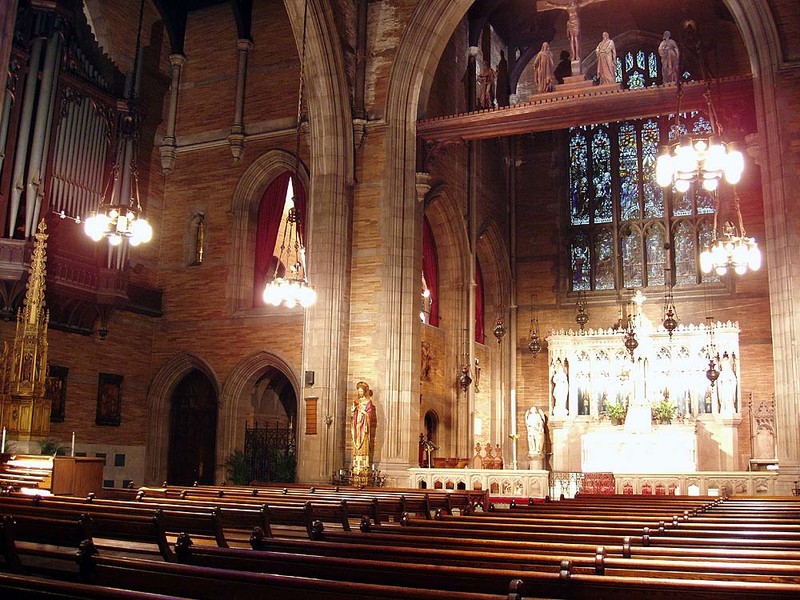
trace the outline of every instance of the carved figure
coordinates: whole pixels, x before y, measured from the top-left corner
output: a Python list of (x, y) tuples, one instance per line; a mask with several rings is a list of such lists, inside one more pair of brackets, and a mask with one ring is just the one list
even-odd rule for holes
[(433, 357), (431, 352), (430, 343), (428, 342), (421, 342), (421, 379), (424, 381), (431, 381), (430, 375), (432, 360)]
[(559, 2), (555, 2), (551, 0), (544, 0), (543, 4), (549, 7), (564, 10), (568, 12), (566, 30), (570, 45), (570, 52), (574, 60), (580, 60), (580, 21), (578, 13), (578, 9), (593, 2), (595, 0), (567, 0)]
[(496, 75), (494, 71), (490, 66), (488, 58), (483, 63), (481, 70), (478, 77), (479, 87), (478, 107), (483, 109), (494, 108), (494, 86), (496, 79)]
[(678, 81), (679, 75), (680, 52), (677, 43), (671, 37), (670, 31), (665, 31), (661, 42), (658, 48), (658, 52), (661, 59), (662, 83), (674, 83)]
[(616, 60), (617, 56), (614, 42), (609, 36), (608, 32), (603, 32), (602, 39), (596, 48), (597, 62), (597, 74), (600, 84), (616, 83)]
[(559, 358), (557, 362), (553, 379), (554, 416), (566, 416), (568, 412), (567, 408), (568, 390), (568, 378), (564, 366)]
[(544, 445), (544, 426), (545, 414), (537, 407), (531, 406), (525, 414), (525, 418), (527, 429), (528, 437), (529, 455), (532, 457), (543, 453)]
[(356, 384), (357, 396), (353, 403), (352, 409), (351, 432), (353, 447), (353, 472), (358, 473), (366, 472), (370, 470), (371, 443), (371, 436), (373, 423), (375, 419), (375, 410), (372, 401), (372, 392), (366, 382), (360, 381)]
[(722, 357), (720, 363), (720, 374), (716, 384), (720, 407), (720, 414), (724, 417), (732, 417), (735, 413), (737, 380), (734, 369), (733, 359), (726, 351)]
[(537, 93), (544, 93), (554, 91), (554, 63), (552, 53), (549, 48), (549, 44), (545, 41), (533, 61), (534, 79)]

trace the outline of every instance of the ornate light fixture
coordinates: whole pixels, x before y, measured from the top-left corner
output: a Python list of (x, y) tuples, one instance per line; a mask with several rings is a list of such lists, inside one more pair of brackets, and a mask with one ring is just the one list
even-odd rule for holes
[(531, 300), (531, 315), (530, 336), (530, 340), (528, 345), (528, 349), (535, 360), (538, 355), (542, 350), (542, 344), (539, 335), (539, 329), (538, 318), (536, 315), (536, 309), (533, 297)]
[(461, 369), (458, 378), (458, 382), (464, 393), (466, 394), (470, 385), (472, 384), (472, 378), (470, 375), (470, 367), (469, 344), (468, 338), (469, 330), (465, 328), (464, 333), (464, 350), (462, 360), (463, 367)]
[(589, 319), (589, 315), (586, 308), (585, 292), (578, 292), (576, 304), (576, 314), (575, 321), (579, 326), (581, 331), (584, 331), (584, 328)]
[(707, 348), (708, 368), (705, 374), (713, 389), (716, 381), (719, 377), (720, 373), (718, 368), (719, 362), (719, 357), (715, 346), (714, 337), (714, 330), (713, 317), (709, 316), (706, 319), (706, 327), (708, 335), (708, 344)]
[(705, 273), (716, 272), (718, 276), (723, 276), (732, 268), (737, 275), (743, 275), (749, 270), (757, 270), (761, 267), (762, 256), (755, 239), (746, 235), (741, 213), (738, 193), (734, 188), (732, 204), (739, 227), (731, 221), (726, 221), (722, 226), (722, 233), (718, 234), (719, 199), (716, 208), (711, 243), (705, 244), (700, 255), (700, 268)]
[(499, 345), (506, 333), (506, 328), (502, 317), (498, 316), (494, 325), (493, 333)]
[[(92, 240), (97, 241), (107, 238), (111, 246), (119, 246), (125, 238), (132, 247), (152, 240), (152, 228), (145, 218), (140, 201), (137, 160), (140, 122), (142, 117), (135, 108), (136, 90), (135, 80), (138, 72), (144, 4), (142, 0), (140, 7), (131, 85), (127, 104), (128, 112), (122, 117), (119, 127), (119, 132), (121, 141), (112, 171), (103, 194), (100, 198), (97, 210), (84, 221), (84, 231)], [(126, 156), (129, 156), (129, 173), (124, 173), (120, 182), (120, 166), (125, 164)]]
[(673, 333), (678, 325), (678, 318), (673, 296), (672, 287), (671, 274), (668, 272), (665, 273), (665, 281), (666, 289), (664, 301), (664, 318), (662, 322), (664, 329), (668, 332), (670, 339), (672, 339)]
[(682, 81), (677, 82), (677, 108), (670, 136), (676, 138), (675, 142), (662, 148), (656, 164), (656, 181), (662, 187), (673, 185), (679, 193), (687, 192), (693, 182), (699, 183), (706, 191), (714, 192), (723, 176), (728, 183), (735, 184), (739, 182), (744, 166), (744, 157), (734, 143), (725, 143), (722, 138), (723, 131), (712, 102), (709, 79), (703, 59), (702, 46), (694, 20), (687, 20), (684, 25), (685, 47), (693, 52), (697, 59), (701, 75), (705, 83), (704, 98), (706, 102), (711, 133), (696, 132), (686, 133), (681, 123), (681, 102), (683, 94)]
[(634, 361), (634, 353), (639, 344), (638, 340), (636, 339), (635, 322), (633, 315), (630, 312), (627, 317), (627, 323), (624, 335), (624, 344), (631, 358), (631, 361)]
[[(290, 179), (285, 200), (288, 210), (284, 211), (285, 219), (281, 226), (283, 233), (280, 250), (272, 278), (266, 285), (263, 295), (264, 302), (276, 306), (284, 305), (288, 308), (293, 308), (299, 303), (304, 309), (314, 304), (317, 298), (316, 290), (308, 284), (305, 250), (300, 234), (301, 216), (296, 206), (294, 190), (292, 178), (299, 183), (299, 161), (302, 109), (305, 79), (305, 61), (307, 16), (308, 2), (304, 8), (303, 27), (300, 64), (300, 75), (296, 118), (294, 174)], [(283, 275), (279, 275), (282, 265), (286, 269)]]

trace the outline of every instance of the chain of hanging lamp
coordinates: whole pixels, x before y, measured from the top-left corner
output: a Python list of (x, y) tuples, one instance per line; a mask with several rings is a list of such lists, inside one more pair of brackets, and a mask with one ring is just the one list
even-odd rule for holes
[[(299, 177), (300, 161), (300, 142), (305, 80), (305, 64), (307, 32), (308, 1), (304, 5), (299, 84), (296, 121), (294, 169), (288, 185), (284, 211), (285, 217), (281, 226), (283, 231), (280, 248), (274, 271), (263, 292), (263, 299), (265, 303), (275, 306), (283, 305), (290, 309), (299, 304), (304, 308), (315, 304), (317, 296), (316, 291), (309, 285), (306, 266), (306, 252), (301, 235), (302, 217), (296, 203), (295, 185), (300, 185)], [(282, 266), (285, 272), (280, 274)]]
[[(137, 159), (138, 151), (140, 115), (136, 111), (136, 82), (138, 75), (141, 47), (141, 35), (143, 22), (144, 0), (140, 4), (137, 32), (130, 88), (127, 100), (128, 112), (122, 118), (119, 128), (120, 140), (115, 161), (105, 189), (99, 200), (98, 207), (84, 222), (84, 233), (93, 240), (98, 241), (107, 238), (111, 246), (118, 246), (126, 239), (132, 247), (152, 240), (153, 231), (144, 214), (140, 200)], [(124, 189), (125, 178), (120, 182), (120, 164), (124, 163), (128, 142), (130, 142), (129, 189)]]

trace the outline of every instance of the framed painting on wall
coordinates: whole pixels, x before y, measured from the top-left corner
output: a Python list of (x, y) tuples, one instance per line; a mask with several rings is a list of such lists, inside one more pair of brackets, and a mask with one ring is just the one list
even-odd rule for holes
[(122, 375), (103, 373), (99, 373), (97, 402), (96, 425), (102, 425), (119, 426), (121, 422), (121, 388), (123, 379)]
[(65, 417), (65, 408), (66, 400), (68, 368), (62, 366), (50, 365), (48, 377), (45, 382), (45, 396), (51, 403), (51, 407), (50, 422), (63, 422)]

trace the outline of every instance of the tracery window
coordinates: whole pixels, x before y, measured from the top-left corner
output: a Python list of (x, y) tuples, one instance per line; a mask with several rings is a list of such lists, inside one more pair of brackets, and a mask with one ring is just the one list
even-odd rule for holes
[[(714, 202), (713, 196), (704, 190), (692, 188), (684, 194), (660, 188), (655, 181), (655, 164), (659, 146), (667, 142), (674, 122), (672, 114), (644, 119), (577, 127), (569, 131), (569, 167), (570, 291), (608, 290), (665, 285), (665, 272), (671, 272), (672, 284), (683, 286), (718, 280), (716, 276), (700, 274), (698, 252), (711, 236)], [(710, 131), (708, 120), (700, 112), (682, 115), (682, 130)]]

